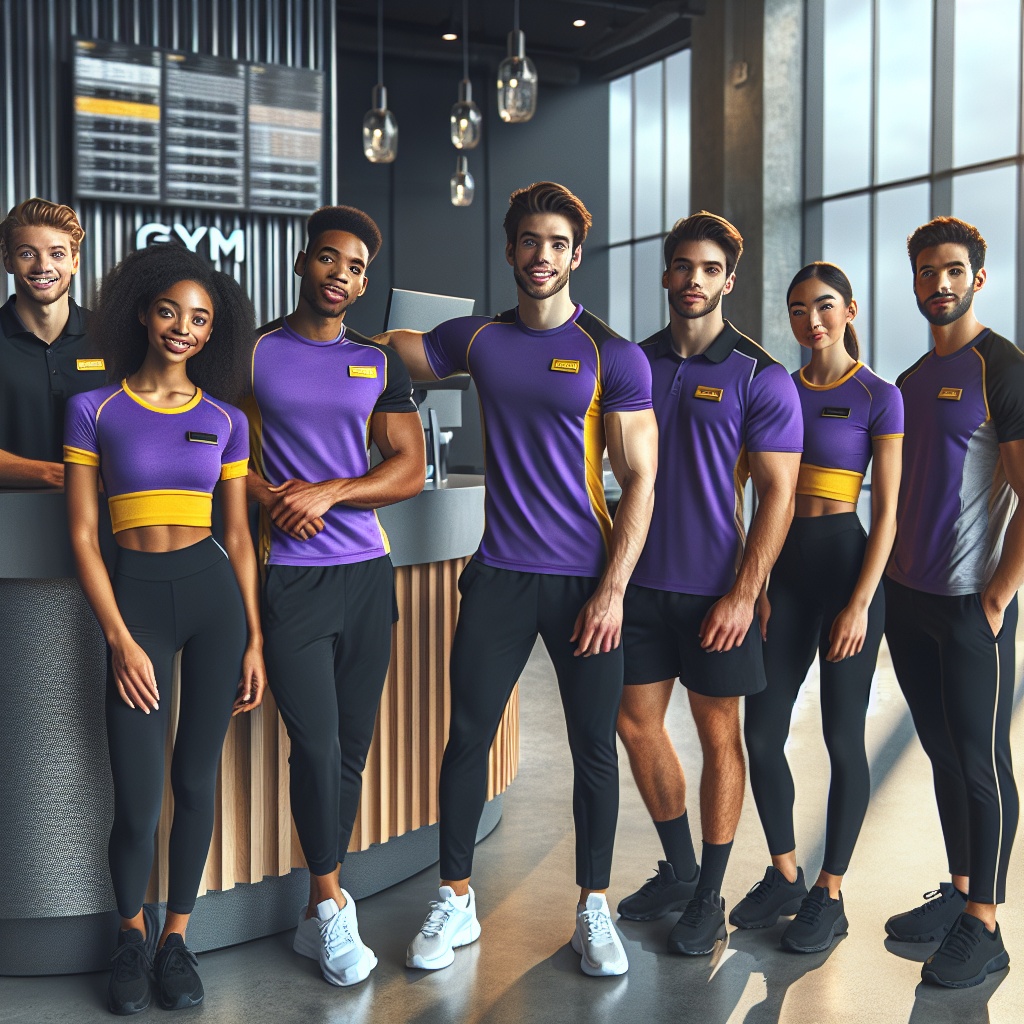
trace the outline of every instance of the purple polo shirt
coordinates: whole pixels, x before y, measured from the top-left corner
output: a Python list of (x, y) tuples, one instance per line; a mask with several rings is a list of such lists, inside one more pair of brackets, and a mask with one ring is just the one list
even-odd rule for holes
[(648, 588), (696, 595), (723, 596), (734, 584), (744, 549), (743, 489), (749, 476), (747, 452), (802, 452), (803, 440), (801, 409), (794, 382), (784, 367), (727, 321), (722, 332), (702, 354), (683, 359), (675, 352), (668, 327), (639, 345), (651, 365), (653, 405), (659, 425), (659, 463), (652, 521), (645, 546), (630, 582)]
[(193, 398), (178, 408), (168, 409), (152, 405), (123, 382), (70, 397), (65, 411), (64, 456), (65, 463), (98, 466), (108, 501), (114, 532), (153, 525), (211, 526), (212, 494), (218, 480), (243, 477), (247, 475), (248, 441), (245, 417), (240, 410), (197, 389)]
[(599, 576), (605, 566), (612, 528), (603, 491), (604, 414), (651, 408), (650, 369), (638, 346), (618, 336), (601, 321), (578, 305), (571, 319), (557, 328), (540, 331), (524, 326), (515, 308), (492, 319), (470, 316), (447, 321), (423, 336), (424, 349), (433, 372), (440, 378), (469, 371), (479, 392), (485, 447), (485, 531), (475, 558), (492, 567), (554, 575)]
[(1024, 439), (1024, 354), (1006, 339), (985, 328), (969, 345), (946, 357), (930, 351), (897, 379), (906, 408), (903, 468), (897, 514), (897, 540), (888, 576), (909, 587), (938, 595), (963, 595), (982, 592), (992, 576), (1002, 551), (1003, 534), (1017, 502), (1002, 467), (999, 444)]
[[(253, 460), (260, 475), (274, 486), (292, 478), (310, 482), (363, 477), (369, 470), (370, 419), (375, 412), (416, 413), (409, 374), (396, 352), (343, 327), (337, 338), (324, 342), (311, 341), (294, 332), (283, 319), (264, 326), (256, 343), (252, 364), (252, 396), (243, 404), (250, 421)], [(324, 530), (306, 541), (294, 539), (274, 526), (261, 506), (261, 557), (268, 565), (321, 566), (348, 564), (383, 556), (391, 550), (375, 512), (336, 504), (323, 516)]]
[(808, 382), (802, 369), (793, 374), (802, 407), (804, 434), (804, 447), (796, 493), (856, 503), (867, 467), (872, 456), (874, 440), (903, 437), (904, 413), (902, 396), (898, 388), (877, 375), (865, 365), (859, 362), (838, 381), (828, 385), (815, 385)]

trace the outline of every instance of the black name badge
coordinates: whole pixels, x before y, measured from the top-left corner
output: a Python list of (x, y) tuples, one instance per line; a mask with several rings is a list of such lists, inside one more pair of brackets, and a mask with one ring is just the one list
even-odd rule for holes
[(186, 439), (191, 442), (195, 442), (214, 445), (218, 444), (218, 435), (211, 433), (200, 432), (194, 431), (187, 431), (186, 435)]
[(851, 413), (851, 409), (840, 407), (824, 407), (821, 412), (821, 417), (832, 418), (849, 418)]

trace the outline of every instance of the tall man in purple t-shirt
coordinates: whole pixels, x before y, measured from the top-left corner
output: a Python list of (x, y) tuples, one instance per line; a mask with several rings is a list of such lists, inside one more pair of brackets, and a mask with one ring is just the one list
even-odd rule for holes
[[(296, 310), (260, 330), (252, 358), (252, 395), (245, 405), (252, 431), (248, 495), (261, 504), (260, 554), (265, 576), (262, 613), (267, 679), (290, 736), (291, 809), (310, 874), (310, 899), (300, 915), (294, 950), (319, 961), (326, 981), (343, 986), (363, 981), (378, 961), (360, 939), (354, 902), (339, 885), (339, 868), (348, 847), (359, 800), (362, 772), (389, 663), (394, 609), (394, 579), (387, 538), (374, 511), (420, 492), (426, 475), (423, 436), (407, 370), (394, 352), (365, 338), (344, 325), (345, 312), (367, 287), (366, 269), (380, 248), (381, 236), (374, 222), (359, 210), (343, 206), (318, 209), (307, 221), (307, 246), (294, 263), (301, 282)], [(384, 460), (371, 470), (367, 450), (372, 438)]]
[(923, 980), (958, 989), (978, 984), (1010, 962), (996, 920), (996, 905), (1004, 902), (1007, 867), (1020, 812), (1009, 738), (1013, 701), (1018, 588), (1024, 583), (1024, 512), (1018, 500), (1024, 493), (1024, 355), (1014, 344), (977, 322), (972, 298), (985, 285), (985, 242), (976, 227), (951, 217), (940, 217), (918, 228), (908, 240), (916, 300), (930, 326), (935, 347), (897, 378), (905, 406), (904, 466), (897, 511), (897, 540), (885, 579), (886, 635), (897, 677), (911, 711), (920, 741), (931, 761), (938, 809), (951, 877), (921, 908), (889, 918), (885, 930), (896, 940), (943, 943), (922, 966)]
[[(621, 916), (648, 921), (680, 908), (684, 911), (668, 938), (669, 951), (693, 955), (709, 953), (726, 932), (722, 883), (743, 800), (745, 773), (739, 718), (739, 698), (765, 689), (759, 629), (752, 622), (756, 598), (782, 547), (792, 519), (803, 438), (802, 412), (794, 382), (785, 368), (722, 317), (721, 300), (733, 287), (743, 241), (735, 227), (722, 218), (702, 211), (676, 223), (666, 239), (663, 284), (669, 294), (670, 324), (640, 346), (651, 364), (653, 401), (659, 429), (659, 465), (654, 512), (647, 540), (626, 595), (624, 624), (625, 686), (618, 725), (639, 788), (661, 838), (666, 857), (653, 877), (618, 907)], [(688, 822), (684, 773), (664, 722), (676, 678), (685, 686), (705, 758), (699, 796), (704, 850), (697, 869)], [(751, 476), (759, 501), (748, 536), (744, 537), (744, 485)]]
[[(507, 258), (516, 280), (519, 306), (495, 317), (467, 317), (446, 322), (425, 335), (406, 331), (389, 332), (388, 342), (399, 351), (417, 380), (470, 372), (479, 390), (486, 448), (486, 528), (479, 548), (459, 581), (462, 600), (451, 659), (451, 726), (440, 777), (440, 895), (406, 953), (408, 966), (436, 970), (454, 962), (453, 948), (473, 942), (480, 934), (470, 878), (475, 837), (486, 794), (488, 751), (508, 699), (540, 634), (555, 666), (573, 759), (577, 881), (581, 889), (572, 944), (587, 975), (622, 975), (629, 966), (604, 896), (609, 880), (619, 798), (615, 724), (622, 688), (622, 652), (619, 645), (624, 590), (646, 536), (651, 514), (657, 452), (656, 426), (650, 398), (650, 370), (643, 353), (569, 298), (568, 281), (579, 262), (591, 217), (579, 199), (561, 185), (544, 181), (513, 193), (505, 220)], [(605, 446), (623, 492), (613, 527), (604, 498), (602, 462)]]

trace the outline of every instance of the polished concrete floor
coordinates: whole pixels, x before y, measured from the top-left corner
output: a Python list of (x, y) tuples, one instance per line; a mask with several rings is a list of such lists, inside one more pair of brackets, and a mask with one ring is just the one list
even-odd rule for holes
[[(922, 893), (947, 877), (928, 769), (883, 647), (867, 722), (874, 792), (868, 817), (844, 890), (851, 932), (827, 953), (805, 956), (783, 953), (776, 944), (784, 923), (766, 932), (731, 932), (729, 947), (718, 962), (667, 955), (663, 943), (676, 915), (652, 924), (619, 923), (632, 967), (626, 977), (587, 979), (569, 946), (576, 896), (573, 883), (572, 772), (552, 669), (543, 648), (538, 645), (522, 683), (522, 750), (520, 776), (506, 795), (503, 823), (479, 846), (474, 879), (484, 934), (478, 943), (458, 952), (453, 967), (431, 975), (404, 968), (404, 950), (436, 892), (436, 873), (432, 869), (360, 903), (361, 934), (381, 960), (368, 982), (349, 991), (332, 988), (321, 980), (316, 964), (291, 953), (291, 932), (199, 957), (208, 998), (202, 1006), (179, 1015), (219, 1024), (462, 1024), (517, 1024), (579, 1022), (742, 1024), (1006, 1023), (1024, 1020), (1024, 849), (1018, 849), (1010, 868), (1010, 899), (1000, 920), (1014, 966), (972, 990), (954, 991), (919, 985), (919, 962), (930, 950), (885, 948), (883, 926), (886, 916), (918, 904)], [(820, 733), (817, 673), (814, 669), (801, 695), (788, 748), (798, 786), (797, 839), (801, 862), (812, 879), (820, 865), (829, 768)], [(84, 1024), (111, 1019), (104, 1006), (105, 974), (29, 979), (0, 978), (0, 1018), (7, 1024)], [(611, 895), (613, 903), (645, 881), (660, 854), (657, 838), (623, 759), (621, 808)], [(768, 855), (749, 792), (723, 893), (730, 908), (762, 874)], [(671, 727), (692, 784), (691, 818), (700, 837), (696, 793), (701, 754), (681, 690), (670, 707)], [(1013, 738), (1024, 739), (1019, 665)]]

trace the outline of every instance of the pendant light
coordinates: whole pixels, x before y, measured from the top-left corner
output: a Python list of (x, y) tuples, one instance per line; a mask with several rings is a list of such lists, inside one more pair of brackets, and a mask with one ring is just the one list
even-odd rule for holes
[(508, 55), (499, 65), (497, 81), (499, 115), (504, 122), (527, 122), (535, 114), (537, 99), (537, 74), (533, 63), (525, 54), (525, 36), (519, 28), (519, 0), (514, 1), (514, 28), (508, 37)]
[(398, 137), (398, 127), (396, 118), (387, 108), (387, 90), (383, 83), (383, 0), (378, 0), (378, 83), (372, 91), (371, 108), (364, 116), (362, 128), (364, 154), (371, 163), (389, 163), (394, 161), (397, 155)]
[(450, 117), (450, 135), (453, 146), (461, 151), (475, 148), (480, 140), (482, 125), (482, 116), (477, 106), (472, 100), (472, 88), (469, 76), (468, 7), (468, 0), (463, 0), (463, 20), (462, 25), (463, 47), (463, 78), (459, 87), (458, 102), (452, 106)]
[(450, 183), (452, 204), (456, 206), (468, 206), (472, 204), (475, 188), (475, 182), (468, 169), (468, 157), (461, 155), (457, 158), (456, 173), (452, 176)]

